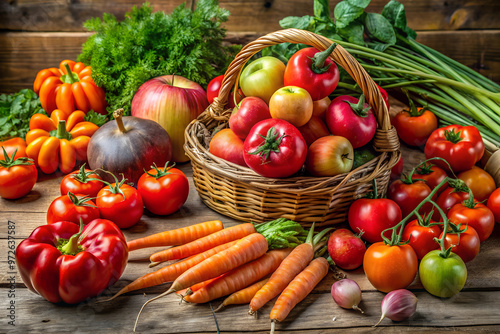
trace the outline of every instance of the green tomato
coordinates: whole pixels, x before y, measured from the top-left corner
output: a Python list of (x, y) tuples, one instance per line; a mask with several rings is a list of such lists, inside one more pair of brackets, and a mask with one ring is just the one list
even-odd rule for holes
[(440, 297), (451, 297), (461, 291), (467, 279), (467, 269), (465, 264), (461, 258), (453, 252), (447, 258), (443, 258), (440, 254), (441, 250), (433, 250), (423, 257), (419, 266), (419, 274), (421, 282), (426, 290), (433, 295)]

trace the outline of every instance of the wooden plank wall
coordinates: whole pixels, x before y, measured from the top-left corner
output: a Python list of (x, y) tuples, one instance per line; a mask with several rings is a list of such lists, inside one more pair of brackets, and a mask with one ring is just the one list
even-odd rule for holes
[[(82, 25), (88, 18), (101, 17), (103, 12), (113, 13), (120, 20), (133, 5), (140, 6), (143, 1), (125, 0), (1, 0), (0, 5), (0, 92), (11, 92), (30, 87), (38, 71), (44, 68), (55, 66), (63, 59), (75, 59), (81, 50), (81, 46), (90, 33), (85, 31)], [(497, 16), (500, 11), (500, 0), (400, 0), (405, 6), (409, 26), (418, 32), (417, 40), (479, 71), (484, 75), (496, 81), (500, 81), (500, 21)], [(243, 44), (252, 40), (261, 35), (280, 29), (278, 22), (281, 18), (292, 15), (297, 16), (312, 14), (313, 8), (312, 0), (220, 0), (220, 5), (231, 12), (230, 20), (226, 24), (228, 41)], [(155, 9), (170, 12), (184, 0), (149, 0)], [(380, 12), (388, 0), (372, 0), (368, 11)], [(330, 2), (333, 17), (333, 9), (339, 0), (335, 0)]]

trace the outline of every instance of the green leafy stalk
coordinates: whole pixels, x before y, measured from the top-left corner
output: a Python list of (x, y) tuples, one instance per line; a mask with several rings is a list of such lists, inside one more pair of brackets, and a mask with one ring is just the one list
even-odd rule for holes
[(268, 241), (269, 245), (269, 249), (276, 249), (294, 247), (306, 241), (308, 233), (299, 223), (285, 218), (279, 218), (269, 222), (257, 224), (254, 224), (256, 231), (264, 236)]

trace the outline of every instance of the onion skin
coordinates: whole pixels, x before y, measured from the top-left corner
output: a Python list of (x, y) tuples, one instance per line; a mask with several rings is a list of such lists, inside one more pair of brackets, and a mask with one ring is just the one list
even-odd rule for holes
[(415, 313), (417, 305), (418, 299), (413, 293), (408, 290), (404, 289), (398, 289), (390, 292), (386, 295), (382, 301), (381, 305), (382, 315), (378, 323), (373, 326), (376, 326), (386, 317), (394, 321), (402, 321), (407, 319)]
[(184, 133), (185, 129), (190, 122), (199, 116), (209, 105), (205, 90), (198, 84), (181, 76), (175, 75), (166, 75), (151, 79), (142, 84), (134, 96), (131, 106), (131, 115), (138, 117), (152, 120), (158, 123), (166, 130), (170, 137), (172, 144), (172, 161), (177, 162), (185, 162), (189, 160), (184, 151), (183, 146), (185, 142)]
[[(98, 130), (94, 133), (88, 145), (88, 161), (91, 169), (103, 169), (112, 173), (120, 180), (122, 172), (127, 181), (136, 184), (141, 175), (144, 173), (144, 169), (149, 170), (151, 165), (155, 164), (162, 167), (166, 162), (171, 160), (172, 156), (172, 145), (168, 133), (156, 122), (131, 116), (122, 117), (124, 127), (127, 131), (125, 133), (120, 130), (115, 119), (105, 124)], [(100, 177), (107, 182), (115, 182), (113, 176), (108, 173), (96, 170)]]
[(331, 293), (334, 300), (340, 307), (348, 309), (354, 309), (364, 313), (358, 306), (361, 301), (362, 296), (362, 292), (358, 284), (354, 281), (350, 279), (345, 278), (334, 283), (331, 288)]

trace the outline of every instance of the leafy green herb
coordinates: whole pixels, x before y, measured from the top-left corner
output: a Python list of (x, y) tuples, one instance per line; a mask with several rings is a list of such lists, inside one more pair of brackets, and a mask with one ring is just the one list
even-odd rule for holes
[(205, 86), (214, 77), (223, 73), (239, 49), (239, 46), (222, 46), (225, 31), (220, 24), (228, 19), (229, 11), (219, 7), (217, 0), (199, 0), (194, 11), (182, 4), (169, 15), (160, 11), (154, 12), (150, 4), (144, 4), (141, 8), (134, 7), (125, 15), (125, 19), (120, 22), (112, 14), (104, 14), (102, 18), (94, 18), (83, 23), (86, 29), (96, 32), (85, 43), (78, 60), (92, 66), (92, 76), (97, 85), (105, 89), (109, 112), (123, 107), (126, 114), (130, 114), (130, 107), (133, 96), (142, 83), (157, 76), (172, 74), (180, 75)]
[(4, 140), (13, 137), (21, 137), (24, 139), (29, 129), (29, 122), (32, 115), (36, 113), (41, 113), (46, 114), (42, 107), (38, 96), (32, 89), (23, 89), (18, 92), (13, 94), (4, 94), (0, 95), (0, 140)]
[(87, 121), (95, 124), (100, 127), (101, 126), (108, 120), (108, 117), (105, 115), (99, 114), (92, 110), (90, 110), (84, 117), (84, 121)]

